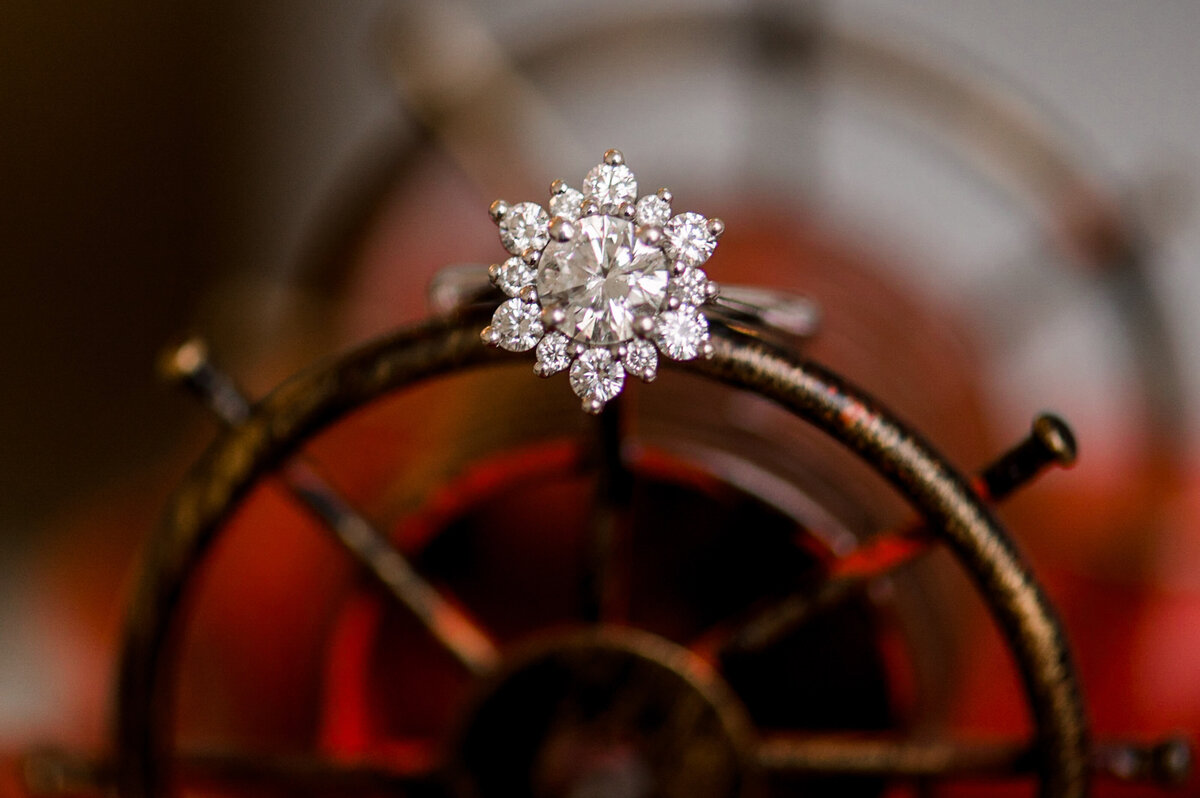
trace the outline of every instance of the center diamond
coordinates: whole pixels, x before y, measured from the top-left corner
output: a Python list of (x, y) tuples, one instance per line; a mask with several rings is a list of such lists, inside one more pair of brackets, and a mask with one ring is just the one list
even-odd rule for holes
[(543, 251), (538, 270), (537, 289), (543, 306), (561, 308), (567, 316), (560, 331), (580, 342), (595, 345), (606, 345), (624, 342), (634, 338), (634, 322), (639, 316), (654, 315), (664, 307), (670, 273), (668, 263), (661, 249), (641, 242), (636, 236), (634, 223), (615, 217), (595, 214), (574, 222), (575, 234), (566, 242), (551, 241)]

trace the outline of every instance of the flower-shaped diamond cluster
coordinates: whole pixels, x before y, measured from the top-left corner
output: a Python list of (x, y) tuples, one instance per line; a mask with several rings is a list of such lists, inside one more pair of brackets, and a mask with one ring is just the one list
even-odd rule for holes
[(717, 295), (717, 288), (702, 267), (714, 251), (724, 223), (692, 212), (673, 214), (671, 193), (665, 188), (639, 197), (636, 178), (619, 151), (609, 150), (577, 190), (560, 180), (553, 182), (547, 209), (531, 201), (512, 205), (498, 199), (489, 210), (499, 229), (501, 241), (513, 257), (488, 269), (491, 281), (511, 298), (499, 306), (481, 336), (485, 342), (514, 352), (536, 350), (535, 374), (545, 377), (567, 370), (570, 384), (587, 412), (597, 413), (621, 392), (627, 374), (650, 382), (656, 377), (659, 354), (679, 362), (712, 354), (708, 322), (700, 307)]

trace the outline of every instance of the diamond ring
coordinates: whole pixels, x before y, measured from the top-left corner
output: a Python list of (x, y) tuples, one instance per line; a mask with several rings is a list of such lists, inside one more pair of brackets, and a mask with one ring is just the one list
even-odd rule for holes
[(514, 352), (535, 350), (534, 372), (543, 378), (567, 370), (571, 387), (588, 413), (598, 413), (623, 390), (626, 374), (651, 382), (657, 374), (659, 354), (680, 362), (712, 354), (708, 320), (701, 308), (716, 298), (719, 289), (703, 269), (725, 228), (721, 220), (692, 212), (673, 214), (671, 193), (665, 189), (639, 196), (636, 178), (619, 151), (610, 149), (576, 189), (559, 179), (552, 184), (547, 208), (531, 201), (512, 204), (497, 199), (489, 211), (499, 228), (501, 242), (512, 257), (489, 268), (490, 281), (510, 297), (495, 310), (492, 321), (480, 334), (484, 342)]

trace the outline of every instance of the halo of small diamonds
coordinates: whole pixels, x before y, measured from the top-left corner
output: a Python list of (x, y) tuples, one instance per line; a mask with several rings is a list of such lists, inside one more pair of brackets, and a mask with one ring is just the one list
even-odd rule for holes
[(636, 177), (619, 152), (611, 149), (597, 166), (587, 173), (578, 191), (559, 179), (552, 184), (547, 209), (532, 202), (492, 204), (490, 213), (499, 226), (502, 245), (515, 256), (489, 270), (493, 282), (511, 297), (496, 309), (490, 326), (481, 332), (484, 342), (512, 351), (536, 350), (535, 374), (545, 377), (567, 370), (571, 387), (587, 412), (597, 413), (623, 390), (626, 374), (651, 382), (657, 374), (659, 354), (674, 360), (688, 360), (710, 353), (709, 325), (700, 307), (716, 295), (716, 286), (700, 267), (711, 256), (724, 224), (693, 212), (672, 215), (673, 196), (665, 188), (638, 198)]

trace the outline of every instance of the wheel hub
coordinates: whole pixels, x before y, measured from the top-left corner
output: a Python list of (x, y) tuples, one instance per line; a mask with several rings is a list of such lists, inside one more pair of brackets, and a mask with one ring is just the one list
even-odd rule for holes
[(642, 798), (655, 797), (726, 798), (745, 795), (756, 776), (751, 762), (750, 725), (740, 704), (716, 674), (689, 651), (656, 636), (625, 629), (610, 629), (565, 635), (532, 648), (516, 658), (487, 684), (472, 708), (459, 741), (456, 769), (470, 796), (530, 796), (534, 798)]

